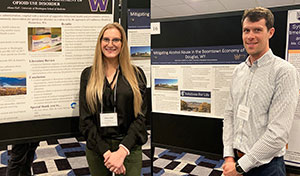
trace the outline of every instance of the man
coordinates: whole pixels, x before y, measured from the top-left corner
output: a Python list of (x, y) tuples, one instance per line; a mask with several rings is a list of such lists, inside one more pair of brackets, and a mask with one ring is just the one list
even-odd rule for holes
[(234, 70), (232, 83), (228, 100), (225, 111), (223, 132), (224, 154), (225, 162), (223, 166), (223, 174), (226, 176), (234, 176), (238, 175), (249, 176), (286, 176), (283, 158), (286, 150), (286, 146), (296, 107), (298, 98), (298, 74), (296, 69), (290, 64), (284, 60), (274, 55), (269, 47), (269, 40), (273, 35), (275, 31), (273, 26), (274, 22), (274, 17), (271, 11), (265, 8), (258, 7), (251, 9), (245, 10), (242, 20), (242, 36), (244, 47), (249, 55), (246, 61), (242, 63)]
[(35, 151), (39, 144), (39, 142), (30, 142), (32, 143), (28, 143), (18, 144), (12, 145), (12, 151), (11, 149), (10, 159), (8, 163), (7, 171), (6, 175), (9, 176), (31, 176), (31, 167), (34, 159)]

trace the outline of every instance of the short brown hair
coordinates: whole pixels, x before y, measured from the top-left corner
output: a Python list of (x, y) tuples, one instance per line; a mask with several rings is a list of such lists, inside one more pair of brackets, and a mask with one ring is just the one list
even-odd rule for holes
[(241, 21), (242, 27), (243, 25), (243, 23), (247, 17), (251, 22), (256, 22), (262, 19), (265, 19), (266, 21), (266, 26), (268, 30), (272, 28), (274, 24), (274, 16), (272, 12), (269, 9), (261, 7), (257, 7), (253, 8), (245, 10)]

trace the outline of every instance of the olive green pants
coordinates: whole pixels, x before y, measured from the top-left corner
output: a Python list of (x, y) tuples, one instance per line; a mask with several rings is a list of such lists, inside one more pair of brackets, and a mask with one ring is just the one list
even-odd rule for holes
[[(130, 153), (131, 154), (126, 157), (124, 161), (124, 165), (126, 169), (126, 176), (139, 176), (141, 175), (142, 163), (142, 153), (141, 146), (136, 146), (131, 149)], [(86, 156), (89, 167), (90, 172), (92, 176), (112, 176), (112, 172), (109, 171), (104, 164), (104, 160), (103, 156), (99, 156), (98, 154), (91, 150), (86, 147)], [(119, 147), (119, 145), (120, 141), (116, 140), (108, 140), (109, 143), (111, 147), (111, 152), (116, 151)]]

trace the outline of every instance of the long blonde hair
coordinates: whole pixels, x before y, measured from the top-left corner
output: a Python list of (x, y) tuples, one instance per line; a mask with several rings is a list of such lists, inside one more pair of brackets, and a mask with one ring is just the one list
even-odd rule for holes
[(134, 99), (134, 114), (136, 118), (138, 114), (141, 114), (142, 97), (140, 91), (138, 84), (137, 78), (135, 73), (140, 74), (140, 73), (136, 66), (131, 64), (127, 41), (125, 32), (123, 28), (120, 24), (116, 23), (111, 23), (113, 24), (108, 24), (104, 26), (99, 34), (96, 46), (94, 59), (86, 91), (86, 98), (88, 106), (91, 112), (96, 113), (98, 100), (102, 103), (102, 98), (103, 90), (105, 79), (105, 64), (103, 55), (101, 47), (101, 40), (103, 36), (105, 31), (108, 29), (114, 28), (118, 29), (121, 34), (122, 47), (119, 56), (119, 64), (121, 68), (122, 73), (128, 82), (131, 87), (133, 91)]

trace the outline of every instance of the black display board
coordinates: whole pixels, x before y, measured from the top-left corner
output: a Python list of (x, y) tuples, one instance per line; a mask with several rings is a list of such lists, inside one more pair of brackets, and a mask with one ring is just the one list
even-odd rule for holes
[(70, 117), (66, 118), (61, 118), (42, 120), (24, 121), (20, 122), (6, 123), (0, 124), (0, 141), (2, 146), (9, 144), (21, 143), (34, 141), (38, 141), (45, 140), (51, 138), (60, 138), (74, 136), (79, 136), (79, 128), (78, 130), (79, 122), (79, 117)]
[[(158, 35), (152, 35), (151, 40), (151, 48), (169, 48), (194, 47), (228, 45), (242, 45), (242, 40), (241, 19), (243, 12), (239, 11), (240, 12), (234, 12), (186, 17), (179, 18), (161, 19), (152, 20), (152, 22), (160, 22), (160, 29), (161, 33)], [(184, 151), (215, 156), (221, 158), (223, 153), (222, 134), (223, 120), (219, 119), (199, 117), (158, 113), (153, 112), (151, 117), (152, 129), (152, 147), (162, 147), (183, 149)], [(275, 8), (271, 9), (275, 17), (275, 34), (270, 41), (270, 46), (272, 49), (273, 53), (283, 58), (285, 57), (286, 41), (287, 15), (287, 11), (290, 9), (299, 9), (300, 6), (288, 6), (286, 7)], [(300, 173), (299, 168), (293, 167), (288, 167), (288, 172)]]

